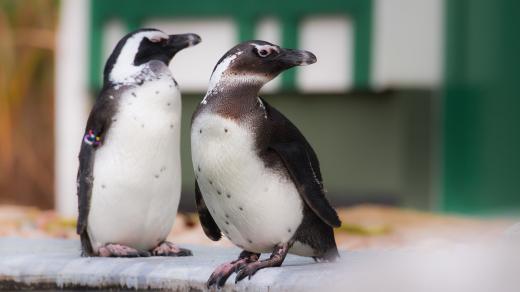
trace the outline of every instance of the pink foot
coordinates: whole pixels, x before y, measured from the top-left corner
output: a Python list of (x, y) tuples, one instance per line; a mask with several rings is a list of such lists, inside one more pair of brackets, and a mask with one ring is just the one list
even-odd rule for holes
[(178, 246), (172, 243), (167, 241), (163, 241), (156, 247), (151, 251), (152, 255), (157, 256), (192, 256), (192, 252), (190, 250), (178, 247)]
[(243, 251), (240, 255), (238, 259), (229, 263), (222, 264), (217, 267), (209, 278), (206, 284), (209, 289), (213, 286), (220, 287), (224, 286), (225, 283), (229, 276), (235, 272), (241, 269), (248, 264), (254, 262), (258, 261), (259, 257), (259, 254), (251, 253), (252, 252)]
[(98, 255), (101, 257), (146, 257), (150, 256), (150, 252), (138, 250), (134, 248), (119, 244), (107, 244), (104, 246), (100, 247), (98, 251)]
[(281, 266), (288, 252), (289, 244), (285, 243), (276, 247), (272, 254), (270, 258), (265, 260), (252, 262), (242, 266), (237, 272), (235, 279), (235, 284), (247, 277), (250, 279), (258, 270), (270, 267), (277, 267)]

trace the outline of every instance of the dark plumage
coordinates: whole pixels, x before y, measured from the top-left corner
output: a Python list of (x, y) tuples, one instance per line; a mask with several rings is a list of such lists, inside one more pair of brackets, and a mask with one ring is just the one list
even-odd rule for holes
[[(179, 147), (177, 130), (172, 127), (180, 122), (180, 107), (169, 106), (175, 102), (180, 101), (180, 94), (167, 66), (175, 53), (200, 41), (199, 37), (193, 34), (177, 35), (168, 35), (156, 29), (143, 29), (130, 33), (120, 40), (105, 65), (103, 87), (97, 98), (88, 119), (80, 148), (77, 181), (78, 211), (77, 232), (80, 236), (83, 256), (114, 256), (189, 255), (189, 251), (181, 249), (165, 241), (168, 230), (168, 223), (173, 224), (179, 194), (176, 190), (181, 183), (173, 180), (158, 179), (158, 174), (152, 172), (166, 172), (167, 165), (172, 175), (180, 165), (175, 158)], [(156, 148), (147, 151), (148, 139), (171, 147), (160, 153), (163, 157), (156, 159)], [(154, 187), (155, 193), (146, 194), (133, 183), (138, 178), (143, 187)], [(148, 212), (155, 212), (154, 217), (158, 222), (154, 226), (150, 226)], [(164, 202), (166, 210), (159, 210), (154, 202)], [(167, 103), (168, 109), (158, 113), (157, 108)], [(142, 214), (134, 211), (140, 207), (144, 204)], [(148, 102), (151, 97), (162, 102)], [(139, 166), (140, 172), (130, 170)], [(151, 130), (144, 128), (146, 121)], [(140, 237), (135, 237), (135, 233), (142, 233)], [(134, 220), (133, 224), (129, 224), (125, 221)], [(148, 121), (158, 116), (157, 121)], [(146, 181), (142, 176), (149, 177)]]
[[(318, 158), (311, 146), (298, 129), (282, 114), (257, 95), (263, 85), (284, 70), (291, 67), (315, 62), (315, 57), (309, 52), (285, 49), (263, 41), (250, 41), (238, 45), (225, 54), (214, 69), (207, 95), (195, 111), (192, 121), (192, 152), (197, 180), (195, 188), (197, 207), (204, 232), (211, 240), (219, 240), (222, 232), (238, 246), (244, 249), (238, 260), (222, 265), (216, 269), (208, 281), (208, 286), (222, 286), (233, 272), (237, 272), (236, 281), (252, 275), (259, 269), (281, 265), (288, 252), (311, 256), (317, 260), (331, 261), (339, 257), (332, 228), (342, 225), (336, 212), (330, 205), (325, 196)], [(280, 210), (277, 205), (295, 202), (290, 189), (295, 189), (302, 205), (300, 209), (293, 205), (283, 205), (287, 218), (279, 218), (279, 226), (270, 225), (273, 233), (251, 237), (255, 232), (256, 224), (274, 224), (270, 221), (263, 223), (260, 218), (277, 219), (262, 216), (262, 212), (277, 214)], [(225, 199), (221, 194), (227, 190), (238, 191), (248, 180), (254, 189), (243, 189), (247, 196), (239, 192)], [(268, 260), (258, 261), (259, 254), (269, 249), (274, 252)], [(262, 241), (276, 240), (278, 235), (280, 239), (274, 246), (267, 247)], [(266, 180), (265, 190), (257, 189), (258, 180)], [(222, 147), (224, 152), (213, 153), (215, 147)], [(272, 186), (277, 194), (266, 196)], [(301, 218), (299, 224), (293, 225), (294, 218)], [(243, 157), (244, 161), (235, 161), (235, 157)], [(265, 230), (270, 227), (262, 226), (257, 230)], [(292, 186), (286, 186), (284, 181), (289, 181)], [(251, 175), (241, 173), (253, 170)], [(275, 180), (270, 174), (280, 177)], [(261, 161), (261, 165), (255, 165), (256, 161)], [(250, 159), (246, 155), (256, 156)], [(258, 205), (251, 205), (253, 200)]]

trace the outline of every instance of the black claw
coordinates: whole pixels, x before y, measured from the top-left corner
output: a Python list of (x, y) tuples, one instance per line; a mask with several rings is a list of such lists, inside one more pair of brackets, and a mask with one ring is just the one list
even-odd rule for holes
[[(183, 248), (178, 248), (178, 251), (171, 251), (164, 252), (157, 248), (151, 251), (151, 253), (155, 256), (168, 256), (175, 257), (188, 256), (192, 256), (193, 254), (191, 251), (191, 250)], [(167, 244), (171, 245), (170, 244), (174, 246), (173, 244), (169, 243)]]
[(150, 256), (150, 253), (146, 251), (138, 251), (140, 250), (133, 252), (128, 252), (125, 254), (121, 254), (113, 253), (109, 256), (112, 257), (125, 257), (129, 258), (142, 257), (146, 257)]
[(246, 268), (244, 268), (238, 271), (236, 276), (235, 279), (235, 284), (244, 279), (247, 275), (246, 271), (245, 273)]
[(166, 254), (163, 255), (167, 256), (178, 257), (187, 256), (191, 256), (193, 255), (191, 251), (192, 250), (182, 248), (181, 247), (179, 252), (169, 252)]
[(235, 283), (241, 280), (245, 277), (248, 276), (249, 272), (244, 272), (254, 269), (253, 274), (258, 269), (255, 267), (248, 269), (249, 264), (257, 261), (260, 254), (255, 254), (247, 251), (243, 251), (237, 260), (231, 262), (220, 266), (213, 272), (206, 283), (207, 288), (209, 289), (213, 286), (216, 286), (216, 288), (222, 288), (227, 280), (233, 273), (237, 273)]
[(151, 255), (151, 253), (147, 251), (140, 250), (139, 249), (137, 253), (138, 255), (136, 256), (141, 257), (150, 257)]
[(244, 279), (246, 277), (245, 273), (241, 272), (244, 270), (242, 270), (238, 272), (235, 278), (235, 284), (236, 284), (240, 281)]
[(208, 280), (206, 284), (206, 285), (209, 290), (212, 286), (217, 286), (218, 288), (223, 287), (227, 279), (226, 275), (220, 275), (212, 274)]
[(242, 270), (246, 267), (247, 267), (247, 264), (244, 263), (238, 266), (237, 267), (237, 268), (232, 272), (237, 273)]
[(132, 253), (120, 254), (111, 254), (110, 258), (111, 257), (125, 257), (130, 258), (139, 257), (139, 254), (136, 252), (130, 252)]
[(237, 283), (247, 277), (249, 281), (253, 275), (258, 271), (258, 268), (246, 265), (238, 271), (235, 279), (235, 283)]
[(221, 288), (222, 287), (226, 284), (225, 283), (227, 280), (229, 276), (230, 275), (224, 275), (220, 276), (217, 280), (217, 287)]
[(193, 255), (192, 251), (188, 249), (180, 248), (181, 252), (180, 250), (180, 255), (178, 256), (193, 256)]
[(212, 274), (208, 280), (206, 284), (207, 288), (210, 289), (212, 285), (213, 286), (220, 288), (224, 286), (226, 281), (230, 275), (220, 274)]
[(236, 267), (228, 273), (219, 272), (215, 272), (211, 275), (206, 284), (207, 288), (212, 288), (210, 287), (214, 285), (218, 288), (224, 287), (226, 280), (242, 266), (238, 266), (240, 267)]
[(210, 277), (206, 283), (206, 286), (209, 290), (211, 287), (215, 282), (213, 278), (214, 277)]

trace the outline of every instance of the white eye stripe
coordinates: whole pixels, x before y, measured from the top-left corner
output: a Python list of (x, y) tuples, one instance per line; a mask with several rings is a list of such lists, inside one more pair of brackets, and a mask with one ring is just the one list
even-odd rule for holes
[(165, 38), (159, 37), (153, 37), (149, 38), (150, 41), (154, 43), (158, 43), (162, 41), (163, 40), (165, 40)]
[(155, 40), (159, 41), (162, 39), (168, 39), (169, 37), (167, 34), (161, 31), (152, 30), (150, 31), (142, 31), (135, 34), (128, 39), (125, 43), (110, 73), (109, 78), (112, 82), (117, 83), (123, 82), (128, 78), (134, 75), (139, 73), (142, 68), (141, 66), (134, 66), (133, 62), (136, 54), (143, 39), (146, 38), (152, 42)]
[(151, 41), (151, 42), (156, 43), (161, 42), (161, 41), (166, 39), (166, 41), (169, 37), (168, 35), (160, 31), (146, 31), (141, 34), (142, 37), (145, 37)]
[(158, 43), (164, 40), (165, 40), (169, 39), (163, 35), (156, 34), (156, 35), (149, 36), (148, 38), (151, 42), (156, 43)]

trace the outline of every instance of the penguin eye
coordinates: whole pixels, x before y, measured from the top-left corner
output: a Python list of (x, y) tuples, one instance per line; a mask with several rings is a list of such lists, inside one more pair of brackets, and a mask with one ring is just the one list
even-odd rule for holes
[(263, 58), (268, 56), (269, 54), (270, 56), (271, 50), (267, 49), (259, 49), (257, 52), (259, 56)]
[(276, 46), (268, 45), (263, 45), (253, 44), (253, 49), (254, 51), (259, 57), (264, 58), (269, 56), (276, 55), (279, 51), (279, 50)]

